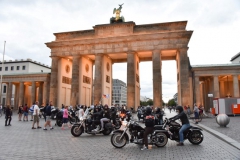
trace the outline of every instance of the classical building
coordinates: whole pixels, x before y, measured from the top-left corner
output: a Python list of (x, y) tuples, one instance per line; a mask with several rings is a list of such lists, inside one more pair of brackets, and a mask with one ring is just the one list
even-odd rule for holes
[(2, 69), (2, 62), (0, 62), (0, 69), (2, 76), (3, 74), (2, 83), (1, 102), (4, 106), (7, 105), (11, 105), (11, 106), (16, 108), (18, 106), (22, 104), (26, 104), (31, 105), (34, 101), (39, 100), (40, 104), (45, 103), (49, 100), (48, 98), (49, 88), (49, 84), (51, 68), (48, 66), (38, 62), (28, 59), (24, 60), (23, 59), (19, 60), (14, 60), (4, 61), (4, 66)]
[[(162, 102), (162, 91), (161, 60), (176, 60), (177, 64), (178, 104), (192, 104), (193, 100), (191, 97), (192, 90), (191, 85), (192, 78), (189, 74), (189, 59), (187, 53), (189, 41), (193, 32), (186, 30), (187, 21), (181, 21), (179, 22), (159, 23), (153, 24), (137, 25), (133, 22), (127, 22), (108, 24), (96, 25), (91, 29), (87, 30), (58, 33), (54, 33), (55, 40), (46, 44), (51, 50), (52, 64), (50, 86), (50, 98), (53, 102), (57, 106), (65, 102), (66, 104), (71, 103), (71, 105), (80, 104), (90, 105), (93, 80), (93, 65), (95, 65), (94, 86), (94, 104), (99, 103), (103, 94), (111, 94), (112, 88), (112, 64), (115, 63), (127, 62), (127, 106), (137, 108), (140, 104), (140, 86), (139, 63), (143, 61), (152, 61), (153, 65), (151, 70), (153, 73), (153, 100), (155, 106), (161, 106)], [(102, 103), (111, 105), (112, 100), (108, 101), (104, 98)], [(64, 95), (72, 95), (67, 97)]]
[(112, 104), (117, 104), (115, 105), (121, 106), (127, 103), (127, 87), (126, 83), (118, 79), (113, 79), (112, 82)]

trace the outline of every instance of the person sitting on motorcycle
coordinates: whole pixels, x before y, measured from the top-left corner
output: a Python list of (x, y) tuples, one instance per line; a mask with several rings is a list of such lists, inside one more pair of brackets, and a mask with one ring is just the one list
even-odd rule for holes
[[(92, 125), (94, 129), (95, 127), (95, 121), (96, 121), (100, 120), (103, 116), (103, 110), (100, 109), (100, 106), (96, 106), (94, 112), (92, 116), (93, 118)], [(98, 128), (97, 128), (92, 131), (97, 131), (100, 129)]]
[(149, 134), (153, 133), (154, 129), (155, 122), (154, 117), (152, 114), (152, 109), (149, 107), (147, 107), (146, 111), (145, 126), (146, 126), (145, 129), (143, 138), (144, 138), (143, 140), (144, 144), (143, 148), (140, 149), (142, 150), (148, 149), (148, 134)]
[(163, 123), (163, 112), (161, 108), (159, 106), (156, 110), (155, 114), (157, 115), (157, 124), (162, 125)]
[(84, 106), (82, 105), (81, 104), (79, 111), (79, 115), (78, 113), (79, 120), (83, 117), (84, 113), (84, 108), (83, 110)]
[(111, 109), (111, 120), (113, 121), (113, 125), (116, 125), (116, 117), (117, 111), (115, 106), (112, 106)]
[(104, 121), (109, 121), (110, 119), (110, 111), (107, 104), (105, 104), (103, 110), (103, 118), (101, 118), (100, 122), (101, 120), (101, 130), (99, 131), (103, 131), (104, 129)]
[(177, 115), (169, 119), (169, 120), (174, 121), (178, 119), (180, 119), (182, 123), (182, 126), (180, 130), (179, 129), (179, 134), (180, 142), (176, 145), (178, 146), (182, 146), (185, 144), (183, 143), (184, 137), (183, 132), (188, 128), (190, 127), (190, 124), (187, 116), (183, 110), (183, 107), (181, 106), (177, 106), (176, 108), (176, 112), (178, 113)]

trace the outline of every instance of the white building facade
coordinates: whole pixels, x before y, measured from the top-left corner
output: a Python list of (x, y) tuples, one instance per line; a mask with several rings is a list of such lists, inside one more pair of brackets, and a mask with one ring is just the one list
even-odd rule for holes
[(112, 104), (120, 106), (122, 105), (126, 105), (127, 103), (127, 88), (126, 83), (118, 79), (113, 79), (112, 82), (113, 82), (112, 85)]

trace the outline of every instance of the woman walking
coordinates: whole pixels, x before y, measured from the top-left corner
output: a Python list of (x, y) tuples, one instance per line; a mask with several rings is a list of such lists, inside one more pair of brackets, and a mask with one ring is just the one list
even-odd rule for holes
[(67, 125), (68, 125), (69, 128), (71, 128), (71, 126), (68, 122), (68, 116), (70, 116), (68, 113), (68, 106), (65, 106), (65, 109), (63, 111), (63, 121), (61, 129), (64, 130), (64, 126)]
[(20, 122), (22, 117), (23, 111), (23, 106), (21, 104), (18, 108), (18, 118)]
[[(6, 120), (5, 121), (5, 126), (11, 126), (11, 121), (12, 117), (11, 119), (12, 113), (12, 111), (9, 105), (7, 105), (6, 112), (6, 117), (5, 115)], [(8, 121), (8, 125), (7, 123)]]

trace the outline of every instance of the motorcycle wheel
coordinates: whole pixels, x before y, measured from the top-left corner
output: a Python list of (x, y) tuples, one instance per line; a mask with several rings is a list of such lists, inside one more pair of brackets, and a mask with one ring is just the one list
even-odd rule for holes
[(203, 140), (203, 135), (201, 131), (193, 131), (189, 134), (188, 139), (191, 143), (195, 145), (199, 145)]
[(75, 137), (79, 137), (83, 132), (83, 127), (80, 127), (80, 128), (77, 126), (72, 126), (71, 130), (71, 134)]
[(59, 120), (59, 118), (56, 122), (59, 127), (63, 126), (62, 125), (62, 120)]
[(111, 138), (111, 143), (114, 147), (119, 148), (121, 148), (125, 146), (127, 142), (127, 141), (125, 137), (124, 135), (120, 141), (120, 138), (122, 134), (123, 133), (116, 133), (112, 135)]
[(112, 129), (105, 129), (102, 131), (103, 135), (109, 135), (112, 131)]
[(167, 138), (166, 134), (159, 132), (155, 134), (156, 141), (155, 145), (158, 147), (163, 147), (167, 144), (168, 140), (168, 136)]

